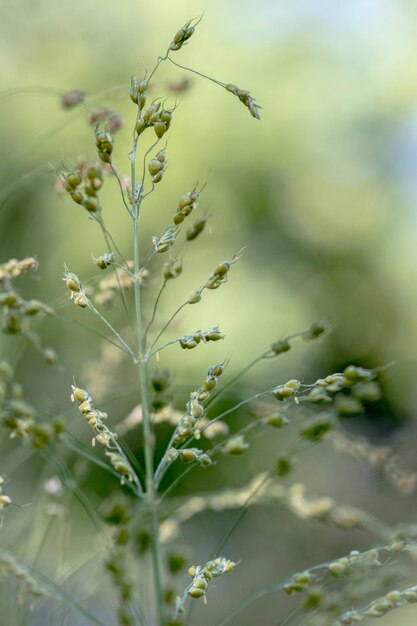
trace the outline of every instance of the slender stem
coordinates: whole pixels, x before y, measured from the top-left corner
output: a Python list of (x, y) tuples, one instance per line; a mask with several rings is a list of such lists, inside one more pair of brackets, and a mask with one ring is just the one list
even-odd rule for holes
[(118, 332), (110, 323), (96, 308), (90, 300), (88, 305), (91, 311), (93, 311), (103, 322), (111, 331), (116, 337), (127, 353), (131, 356), (134, 361), (136, 361), (136, 357), (134, 353), (127, 343), (126, 343)]
[[(164, 333), (175, 318), (180, 312), (188, 303), (188, 301), (186, 301), (174, 312), (167, 322), (163, 327), (151, 345), (148, 351), (148, 354), (151, 354), (151, 352), (155, 346), (157, 342)], [(177, 340), (174, 341), (178, 341), (178, 338)]]
[(167, 284), (167, 280), (165, 279), (159, 291), (156, 299), (155, 302), (152, 315), (150, 320), (146, 328), (144, 338), (145, 344), (146, 346), (146, 341), (147, 335), (155, 319), (157, 309), (160, 299)]
[(135, 190), (137, 138), (136, 133), (134, 129), (133, 146), (131, 157), (132, 214), (135, 216), (133, 221), (134, 231), (134, 288), (137, 338), (138, 362), (140, 381), (143, 423), (146, 482), (146, 494), (151, 513), (152, 525), (152, 556), (153, 574), (156, 594), (157, 622), (158, 626), (165, 626), (166, 621), (159, 536), (159, 527), (157, 493), (153, 482), (154, 466), (154, 437), (149, 409), (148, 392), (148, 371), (145, 350), (144, 332), (142, 308), (140, 278), (139, 210), (140, 196), (137, 203)]
[[(113, 252), (112, 243), (116, 252), (120, 257), (122, 262), (126, 265), (127, 269), (127, 264), (120, 252), (113, 238), (107, 230), (103, 219), (101, 215), (96, 218), (99, 225), (102, 231), (109, 252), (112, 253)], [(118, 284), (119, 292), (123, 305), (127, 318), (129, 324), (132, 329), (130, 316), (119, 275), (116, 269), (115, 274), (116, 280)], [(123, 200), (125, 202), (124, 197)]]
[(180, 68), (195, 74), (212, 82), (222, 87), (226, 87), (226, 84), (211, 77), (194, 69), (182, 65), (174, 61), (172, 58), (168, 57), (168, 60), (174, 65)]

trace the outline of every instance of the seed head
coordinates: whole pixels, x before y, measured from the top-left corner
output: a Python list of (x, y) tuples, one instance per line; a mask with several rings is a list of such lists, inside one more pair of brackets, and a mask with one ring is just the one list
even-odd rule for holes
[(230, 84), (225, 85), (226, 90), (237, 96), (242, 103), (247, 107), (251, 115), (256, 119), (260, 119), (259, 109), (261, 108), (255, 101), (253, 97), (251, 96), (249, 91), (238, 88), (236, 85)]

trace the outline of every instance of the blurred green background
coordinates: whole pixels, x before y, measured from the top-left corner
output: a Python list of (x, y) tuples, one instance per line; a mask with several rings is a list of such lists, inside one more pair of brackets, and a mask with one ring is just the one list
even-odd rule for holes
[[(135, 112), (127, 94), (131, 74), (141, 75), (166, 48), (176, 30), (190, 18), (206, 12), (189, 46), (178, 52), (175, 61), (249, 90), (263, 107), (261, 123), (251, 118), (237, 99), (213, 84), (190, 74), (190, 89), (180, 95), (168, 141), (169, 169), (143, 209), (143, 248), (169, 224), (180, 195), (207, 180), (200, 207), (210, 213), (209, 230), (181, 250), (184, 261), (183, 277), (167, 286), (157, 318), (159, 326), (219, 262), (246, 246), (245, 254), (220, 291), (206, 293), (202, 303), (185, 311), (172, 330), (172, 337), (220, 323), (226, 342), (184, 354), (173, 347), (164, 354), (163, 363), (176, 371), (175, 386), (183, 396), (199, 384), (209, 364), (230, 357), (230, 376), (278, 339), (324, 317), (331, 319), (335, 331), (319, 344), (299, 344), (286, 356), (253, 371), (236, 390), (236, 398), (294, 377), (310, 382), (351, 362), (369, 367), (393, 363), (383, 376), (385, 401), (353, 426), (377, 442), (392, 442), (410, 468), (417, 469), (412, 442), (415, 432), (417, 353), (416, 281), (417, 267), (417, 79), (415, 71), (417, 4), (408, 0), (351, 0), (348, 4), (327, 0), (280, 2), (272, 0), (211, 0), (210, 5), (190, 0), (153, 3), (52, 0), (2, 0), (0, 8), (0, 54), (2, 59), (0, 107), (0, 261), (32, 255), (40, 261), (36, 280), (25, 282), (26, 293), (57, 306), (58, 318), (43, 325), (42, 337), (59, 352), (61, 367), (47, 370), (39, 365), (39, 356), (28, 349), (22, 360), (18, 339), (0, 337), (0, 356), (14, 360), (30, 401), (50, 412), (63, 412), (73, 419), (68, 390), (74, 375), (79, 383), (95, 376), (102, 353), (99, 340), (63, 316), (84, 322), (89, 314), (69, 305), (61, 279), (64, 262), (88, 283), (98, 277), (90, 258), (105, 251), (99, 230), (82, 209), (54, 192), (55, 171), (81, 154), (95, 160), (94, 139), (83, 108), (63, 111), (59, 93), (75, 88), (87, 91), (89, 110), (107, 104), (123, 116), (124, 126), (116, 137), (115, 160), (120, 173), (129, 174), (128, 155)], [(349, 548), (368, 545), (364, 538), (341, 537), (340, 531), (315, 529), (317, 540), (311, 547), (308, 529), (294, 528), (290, 514), (262, 510), (249, 515), (232, 540), (231, 557), (238, 559), (243, 545), (246, 552), (237, 590), (229, 580), (227, 592), (197, 613), (201, 624), (208, 624), (253, 587), (253, 580), (271, 581)], [(393, 522), (412, 521), (415, 509), (370, 472), (328, 451), (317, 468), (314, 453), (298, 467), (301, 479), (308, 475), (315, 495), (329, 494), (354, 505), (364, 505)], [(253, 452), (242, 473), (241, 461), (217, 468), (210, 479), (200, 474), (188, 486), (197, 491), (222, 482), (236, 487), (264, 468), (263, 455), (273, 454), (280, 444), (274, 439)], [(118, 422), (137, 404), (135, 374), (122, 362), (111, 369), (103, 402)], [(104, 216), (109, 229), (126, 256), (130, 257), (131, 226), (114, 180), (107, 179), (103, 194)], [(225, 522), (210, 517), (189, 528), (191, 542), (211, 551)], [(154, 85), (155, 95), (164, 94), (172, 81), (181, 81), (187, 73), (166, 63), (161, 67)], [(33, 464), (20, 467), (23, 480), (13, 486), (22, 503), (31, 499)], [(153, 264), (147, 298), (149, 308), (159, 287), (157, 264)], [(271, 623), (278, 600), (265, 602), (265, 623)], [(125, 321), (117, 307), (109, 315), (122, 329)], [(403, 612), (402, 624), (415, 624), (415, 614)], [(5, 459), (11, 446), (5, 435), (0, 450)], [(259, 606), (242, 623), (251, 624), (258, 616)], [(389, 499), (399, 499), (394, 511), (386, 506)], [(80, 435), (87, 442), (90, 435), (81, 426)]]

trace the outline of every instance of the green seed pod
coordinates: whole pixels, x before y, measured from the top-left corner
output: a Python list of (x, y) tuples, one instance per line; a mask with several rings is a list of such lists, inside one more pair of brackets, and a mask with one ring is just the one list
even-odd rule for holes
[(66, 272), (64, 273), (64, 277), (63, 279), (66, 284), (67, 287), (72, 291), (79, 291), (81, 288), (81, 283), (78, 277), (74, 274), (70, 272)]
[(286, 352), (290, 350), (291, 346), (288, 340), (287, 339), (283, 339), (278, 341), (273, 344), (272, 343), (271, 349), (275, 355), (278, 355)]
[(184, 221), (185, 217), (181, 212), (179, 212), (175, 214), (173, 218), (173, 221), (175, 225), (178, 225)]
[(200, 589), (206, 590), (208, 585), (207, 586), (207, 582), (203, 576), (196, 577), (193, 582), (193, 587)]
[(280, 385), (272, 392), (276, 399), (282, 401), (289, 398), (293, 397), (295, 394), (295, 390), (292, 388), (285, 385)]
[(169, 387), (171, 378), (170, 372), (167, 368), (162, 370), (156, 370), (151, 377), (151, 381), (153, 388), (156, 392), (161, 392), (165, 390)]
[(43, 351), (43, 355), (46, 361), (49, 365), (55, 365), (58, 361), (58, 357), (55, 351), (51, 348), (45, 348)]
[(139, 135), (144, 132), (144, 131), (148, 126), (148, 125), (143, 119), (139, 118), (136, 124), (135, 129), (136, 133)]
[(89, 414), (93, 409), (93, 404), (91, 398), (86, 399), (80, 403), (79, 407), (78, 407), (80, 412), (85, 415)]
[(153, 127), (154, 127), (155, 134), (156, 134), (158, 138), (162, 138), (162, 136), (166, 133), (167, 129), (167, 125), (162, 121), (156, 121)]
[(180, 211), (191, 204), (193, 202), (190, 197), (190, 193), (183, 195), (180, 199), (178, 205), (178, 207)]
[(289, 380), (285, 385), (285, 386), (290, 388), (294, 390), (294, 391), (298, 391), (299, 390), (301, 385), (300, 381), (299, 381), (295, 379), (291, 379), (293, 380)]
[(301, 429), (300, 434), (306, 439), (310, 441), (318, 441), (323, 438), (325, 434), (331, 430), (332, 426), (332, 422), (328, 419), (323, 418), (319, 419), (312, 424), (305, 427)]
[(308, 401), (314, 404), (323, 405), (331, 403), (332, 399), (330, 395), (326, 391), (325, 389), (316, 387), (312, 389), (309, 393), (307, 397)]
[(196, 459), (196, 454), (195, 449), (183, 449), (179, 454), (181, 460), (185, 463), (191, 463), (195, 461)]
[(79, 171), (73, 171), (65, 175), (65, 180), (68, 185), (73, 189), (74, 189), (79, 186), (82, 182), (82, 180), (81, 175)]
[(204, 336), (205, 341), (214, 341), (214, 342), (219, 340), (224, 339), (224, 335), (220, 332), (218, 328), (213, 328), (208, 331), (207, 332)]
[(157, 183), (161, 181), (163, 176), (163, 170), (160, 171), (152, 177), (152, 182), (156, 184)]
[(105, 253), (99, 257), (94, 259), (96, 266), (100, 269), (104, 270), (108, 268), (114, 261), (114, 253)]
[(88, 305), (88, 299), (85, 294), (81, 292), (77, 294), (74, 292), (73, 301), (76, 305), (82, 308), (86, 308)]
[(279, 414), (275, 415), (272, 415), (265, 417), (263, 421), (267, 424), (275, 428), (281, 428), (286, 425), (289, 424), (289, 420), (284, 416)]
[(355, 384), (352, 388), (352, 393), (354, 397), (362, 401), (369, 402), (378, 401), (381, 397), (381, 391), (379, 385), (373, 381), (368, 382)]
[(200, 343), (191, 338), (182, 338), (179, 340), (180, 346), (184, 349), (192, 349), (196, 347), (197, 347), (198, 343)]
[(205, 381), (204, 382), (202, 387), (204, 391), (209, 391), (213, 390), (216, 386), (217, 385), (217, 381), (215, 377), (207, 377)]
[(139, 82), (137, 78), (133, 77), (131, 79), (131, 85), (129, 94), (132, 101), (136, 104), (138, 103), (139, 86)]
[(21, 302), (21, 301), (17, 293), (10, 291), (2, 294), (0, 294), (0, 306), (3, 306), (11, 308), (20, 306)]
[(30, 300), (25, 303), (25, 305), (23, 309), (23, 314), (29, 316), (34, 316), (41, 312), (45, 311), (45, 306), (41, 301), (37, 300)]
[(171, 553), (168, 557), (168, 566), (171, 573), (176, 574), (182, 571), (185, 567), (186, 563), (186, 559), (182, 554), (176, 553)]
[(195, 289), (191, 294), (187, 302), (190, 304), (192, 304), (197, 303), (201, 301), (201, 289)]
[(356, 398), (344, 395), (340, 395), (336, 398), (335, 402), (339, 417), (354, 417), (359, 415), (363, 412), (363, 408), (361, 402)]
[(86, 400), (91, 399), (89, 394), (88, 391), (81, 388), (79, 388), (72, 386), (72, 396), (73, 401), (76, 401), (80, 403)]
[(148, 168), (150, 173), (152, 177), (163, 169), (163, 163), (156, 159), (152, 159), (149, 161)]
[(74, 202), (78, 204), (82, 204), (84, 199), (84, 198), (81, 192), (77, 191), (72, 191), (74, 192), (70, 192), (70, 196), (73, 200)]
[(83, 205), (86, 209), (88, 211), (92, 213), (94, 213), (98, 211), (99, 205), (97, 198), (92, 197), (88, 197), (83, 200)]
[(149, 116), (148, 120), (147, 120), (150, 125), (154, 125), (156, 123), (160, 120), (159, 114), (158, 112), (154, 112)]
[(12, 335), (21, 333), (21, 327), (19, 318), (15, 315), (10, 313), (5, 315), (3, 319), (2, 330), (3, 333)]
[(167, 110), (163, 110), (160, 115), (160, 119), (169, 127), (169, 125), (172, 119), (172, 114), (171, 112)]
[(236, 456), (244, 454), (250, 446), (244, 439), (243, 435), (237, 435), (226, 442), (223, 448), (224, 452), (231, 455)]
[(204, 230), (207, 220), (207, 218), (201, 218), (197, 220), (196, 220), (192, 226), (188, 229), (187, 230), (186, 235), (186, 239), (189, 241), (193, 240), (198, 237), (199, 234)]
[(234, 94), (234, 95), (238, 95), (237, 94), (238, 89), (236, 85), (231, 84), (227, 84), (225, 87), (226, 90)]
[(276, 472), (277, 476), (282, 477), (286, 476), (287, 475), (292, 471), (293, 467), (293, 465), (291, 459), (285, 456), (281, 456), (277, 461)]
[(165, 263), (163, 267), (163, 276), (165, 280), (176, 279), (182, 272), (182, 262), (175, 260)]
[(165, 164), (167, 160), (167, 155), (165, 150), (162, 150), (157, 153), (156, 158), (159, 161), (163, 164)]
[(225, 365), (223, 363), (219, 363), (209, 368), (208, 373), (209, 376), (214, 376), (212, 377), (218, 378), (223, 374), (225, 369)]
[(85, 194), (89, 197), (95, 197), (97, 194), (96, 190), (92, 184), (84, 186), (84, 190)]
[(205, 591), (194, 586), (192, 586), (188, 591), (188, 595), (191, 597), (196, 599), (201, 597), (205, 595)]
[(188, 410), (191, 416), (195, 418), (200, 418), (204, 413), (204, 407), (199, 403), (195, 400), (191, 400), (193, 401), (190, 401), (188, 406)]
[(329, 323), (325, 320), (320, 320), (313, 323), (308, 330), (303, 336), (304, 341), (310, 341), (316, 339), (321, 336), (326, 332), (330, 331), (331, 327)]
[(228, 262), (224, 262), (220, 264), (219, 264), (214, 271), (214, 274), (218, 276), (222, 276), (226, 275), (230, 268), (230, 263)]

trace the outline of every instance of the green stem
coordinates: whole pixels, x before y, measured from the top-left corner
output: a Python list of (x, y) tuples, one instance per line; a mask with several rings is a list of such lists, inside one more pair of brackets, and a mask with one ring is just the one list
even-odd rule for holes
[(159, 527), (157, 493), (153, 482), (154, 468), (154, 436), (149, 409), (148, 392), (148, 374), (141, 297), (140, 272), (139, 215), (139, 208), (136, 202), (135, 186), (137, 137), (134, 135), (133, 150), (131, 156), (132, 212), (134, 216), (134, 284), (137, 343), (142, 409), (146, 481), (146, 495), (151, 514), (152, 526), (152, 565), (156, 596), (157, 614), (157, 625), (165, 626), (166, 622), (161, 559), (159, 537)]

